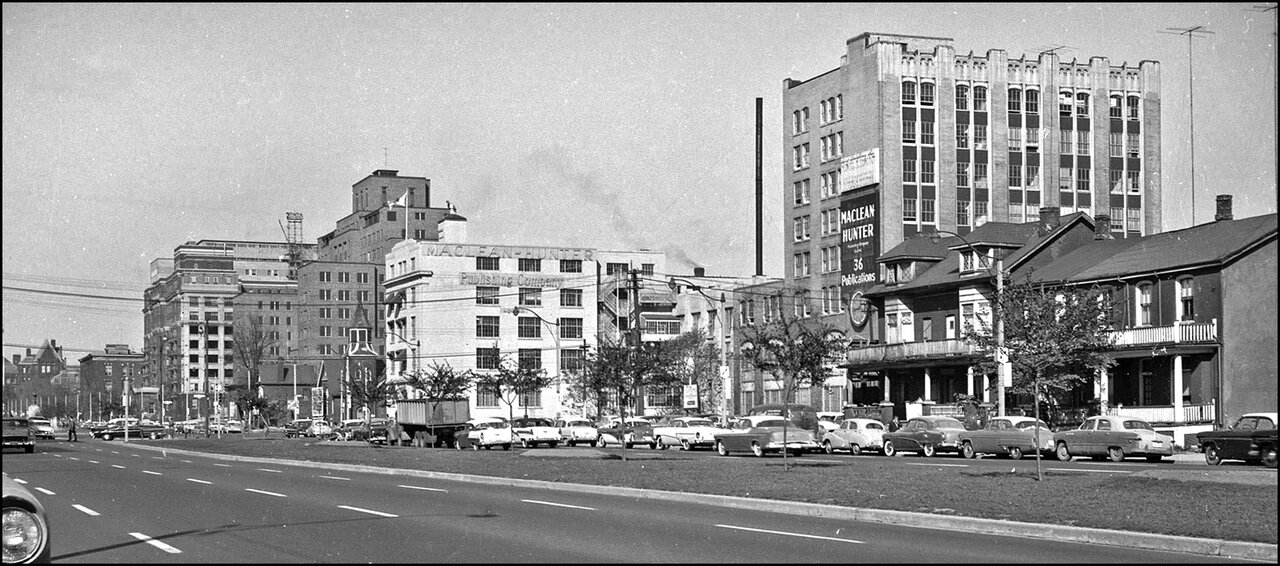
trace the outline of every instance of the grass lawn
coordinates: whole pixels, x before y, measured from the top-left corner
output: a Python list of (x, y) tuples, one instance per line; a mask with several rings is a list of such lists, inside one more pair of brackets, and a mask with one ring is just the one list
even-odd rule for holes
[[(610, 459), (521, 456), (522, 450), (457, 451), (446, 449), (370, 446), (365, 444), (325, 443), (302, 439), (233, 434), (220, 439), (177, 439), (146, 442), (175, 448), (249, 456), (364, 465), (443, 472), (798, 501), (854, 507), (977, 517), (1277, 544), (1277, 493), (1274, 479), (1257, 485), (1203, 481), (1163, 479), (1145, 476), (1045, 471), (1045, 482), (1036, 481), (1034, 461), (1011, 462), (1000, 470), (892, 464), (878, 457), (855, 458), (845, 465), (817, 461), (817, 457), (788, 458), (789, 468), (784, 470), (782, 457), (702, 457), (671, 451), (605, 449)], [(850, 458), (835, 454), (822, 460)], [(579, 447), (533, 450), (575, 450)], [(955, 462), (950, 458), (940, 458), (939, 463)]]

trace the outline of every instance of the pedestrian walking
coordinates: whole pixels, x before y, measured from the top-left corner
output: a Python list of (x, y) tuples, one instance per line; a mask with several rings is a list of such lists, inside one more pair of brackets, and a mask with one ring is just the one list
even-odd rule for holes
[(69, 423), (68, 434), (68, 441), (73, 442), (78, 441), (77, 436), (77, 427), (75, 419), (70, 419)]

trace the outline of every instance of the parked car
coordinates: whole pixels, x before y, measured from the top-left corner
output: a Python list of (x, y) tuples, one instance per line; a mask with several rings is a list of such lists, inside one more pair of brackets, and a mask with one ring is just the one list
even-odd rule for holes
[(820, 446), (816, 441), (813, 431), (802, 428), (798, 423), (788, 421), (781, 416), (769, 415), (749, 415), (736, 421), (732, 429), (717, 434), (715, 448), (720, 455), (727, 456), (733, 452), (750, 452), (759, 458), (769, 453), (779, 453), (785, 450), (796, 455), (819, 450)]
[(465, 430), (455, 435), (454, 447), (460, 450), (469, 447), (474, 450), (478, 450), (482, 447), (489, 449), (495, 446), (501, 446), (503, 450), (510, 450), (513, 442), (513, 435), (511, 425), (504, 419), (491, 417), (468, 420), (465, 424)]
[(1247, 463), (1261, 463), (1270, 468), (1277, 468), (1276, 444), (1277, 439), (1277, 413), (1248, 413), (1242, 416), (1229, 429), (1201, 432), (1195, 436), (1205, 456), (1207, 465), (1220, 465), (1225, 459), (1243, 460)]
[(44, 508), (31, 491), (13, 479), (7, 473), (3, 475), (3, 564), (14, 564), (49, 563), (51, 558), (51, 534), (48, 518)]
[[(1021, 459), (1024, 454), (1037, 452), (1052, 453), (1054, 448), (1054, 433), (1046, 424), (1031, 417), (1005, 416), (990, 419), (984, 429), (963, 431), (960, 435), (961, 453), (965, 458), (975, 458), (979, 454), (991, 454), (999, 456), (1008, 456), (1015, 460)], [(1037, 423), (1039, 443), (1036, 443)]]
[(299, 419), (286, 424), (284, 430), (286, 438), (291, 438), (307, 436), (307, 434), (312, 424), (312, 419)]
[(328, 421), (322, 420), (313, 420), (306, 432), (305, 436), (326, 439), (331, 438), (334, 431), (334, 425)]
[(27, 453), (33, 453), (35, 445), (31, 438), (31, 431), (28, 419), (21, 417), (3, 417), (3, 448), (21, 448)]
[(818, 421), (818, 425), (822, 428), (823, 433), (838, 429), (841, 423), (844, 419), (843, 413), (837, 412), (822, 411), (816, 413)]
[(847, 451), (852, 455), (859, 455), (864, 450), (870, 449), (879, 451), (883, 449), (883, 436), (886, 431), (884, 424), (877, 420), (865, 418), (849, 418), (841, 421), (837, 428), (825, 432), (822, 438), (822, 448), (826, 453), (831, 454), (836, 450)]
[(31, 436), (35, 438), (51, 440), (55, 438), (55, 434), (52, 423), (49, 419), (36, 417), (28, 418), (29, 427), (31, 430)]
[(924, 457), (931, 457), (940, 452), (949, 452), (958, 453), (960, 449), (959, 434), (965, 431), (963, 424), (953, 417), (931, 415), (911, 418), (896, 431), (884, 433), (883, 453), (887, 456), (893, 456), (899, 452), (915, 452)]
[(390, 419), (386, 417), (372, 417), (369, 422), (367, 428), (362, 421), (358, 428), (359, 432), (355, 439), (360, 440), (359, 434), (363, 434), (363, 440), (372, 443), (386, 444), (387, 440), (387, 429)]
[(676, 417), (654, 425), (653, 432), (657, 449), (662, 450), (672, 446), (680, 446), (682, 450), (690, 450), (695, 447), (702, 447), (713, 448), (716, 444), (716, 436), (725, 430), (715, 426), (710, 420), (700, 417)]
[(1055, 452), (1059, 460), (1068, 461), (1077, 456), (1088, 456), (1098, 459), (1105, 457), (1116, 463), (1129, 456), (1145, 456), (1148, 461), (1155, 462), (1173, 454), (1173, 438), (1156, 432), (1149, 423), (1139, 418), (1114, 415), (1102, 415), (1087, 418), (1077, 429), (1055, 432), (1054, 439)]
[(629, 449), (638, 444), (647, 444), (650, 449), (656, 449), (656, 441), (654, 436), (652, 423), (647, 419), (635, 417), (627, 417), (624, 427), (616, 417), (598, 429), (600, 433), (598, 447), (602, 448), (612, 444), (620, 444)]
[(513, 433), (523, 448), (533, 448), (540, 444), (544, 444), (554, 449), (559, 443), (561, 438), (559, 430), (551, 419), (536, 417), (518, 417), (512, 423)]
[(104, 429), (92, 433), (92, 436), (106, 441), (110, 441), (116, 438), (125, 438), (138, 439), (143, 438), (158, 439), (168, 436), (168, 428), (153, 421), (140, 421), (130, 424), (123, 421), (111, 423)]
[(559, 431), (561, 440), (571, 447), (579, 443), (586, 443), (593, 447), (597, 446), (600, 436), (600, 431), (591, 421), (584, 418), (558, 419), (555, 424)]
[[(335, 435), (335, 440), (349, 441), (355, 439), (361, 432), (365, 424), (364, 419), (344, 419), (338, 423), (337, 427), (333, 431)], [(364, 433), (369, 432), (365, 429)]]
[(226, 421), (211, 421), (209, 425), (209, 431), (213, 433), (243, 433), (244, 430), (241, 421), (235, 420), (228, 420)]

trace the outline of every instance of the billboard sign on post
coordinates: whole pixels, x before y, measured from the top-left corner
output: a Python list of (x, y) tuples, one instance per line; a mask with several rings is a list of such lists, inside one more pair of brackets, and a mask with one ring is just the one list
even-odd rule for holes
[(326, 402), (325, 396), (326, 392), (324, 387), (311, 387), (311, 419), (324, 419)]
[(879, 270), (877, 262), (880, 251), (879, 192), (873, 189), (858, 196), (842, 198), (840, 209), (841, 293), (854, 330), (862, 331), (867, 322), (867, 312), (861, 294), (879, 282)]

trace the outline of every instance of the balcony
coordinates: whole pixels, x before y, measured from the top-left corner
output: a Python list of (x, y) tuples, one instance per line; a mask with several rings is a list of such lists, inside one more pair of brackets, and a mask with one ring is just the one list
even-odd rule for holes
[(851, 349), (846, 356), (846, 363), (850, 365), (856, 365), (911, 360), (916, 359), (931, 359), (975, 355), (976, 351), (973, 345), (962, 340), (953, 339), (949, 340), (896, 343)]
[(1130, 417), (1135, 417), (1154, 424), (1195, 423), (1213, 423), (1216, 415), (1216, 404), (1208, 404), (1173, 406), (1136, 406), (1126, 407), (1122, 405), (1109, 408), (1106, 414)]
[(1216, 318), (1206, 323), (1175, 321), (1173, 325), (1167, 326), (1134, 328), (1113, 332), (1116, 347), (1141, 346), (1160, 344), (1199, 343), (1210, 343), (1218, 341), (1218, 331)]

